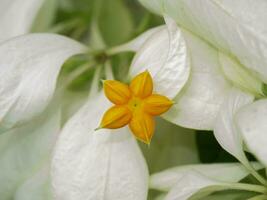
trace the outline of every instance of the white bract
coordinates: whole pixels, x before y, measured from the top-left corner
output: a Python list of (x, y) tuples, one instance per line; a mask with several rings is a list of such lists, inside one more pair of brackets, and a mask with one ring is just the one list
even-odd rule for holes
[(259, 100), (240, 109), (237, 113), (235, 117), (235, 119), (237, 126), (237, 130), (242, 134), (246, 144), (251, 152), (255, 155), (256, 155), (259, 160), (266, 166), (267, 166), (267, 152), (266, 148), (267, 142), (267, 125), (266, 121), (267, 111), (267, 101), (265, 100)]
[[(260, 144), (259, 138), (264, 146), (266, 141), (262, 135), (266, 126), (261, 119), (266, 119), (262, 116), (266, 112), (259, 108), (262, 106), (264, 107), (265, 100), (257, 101), (254, 103), (250, 104), (253, 100), (253, 96), (233, 88), (225, 100), (221, 107), (219, 115), (217, 117), (214, 133), (216, 138), (222, 147), (238, 159), (243, 165), (239, 164), (218, 164), (196, 165), (186, 166), (170, 169), (154, 175), (152, 175), (150, 183), (151, 188), (169, 192), (165, 199), (176, 200), (184, 200), (194, 196), (198, 197), (205, 196), (213, 192), (227, 189), (248, 190), (264, 193), (265, 189), (263, 186), (249, 185), (236, 183), (250, 173), (258, 179), (258, 181), (265, 185), (266, 182), (255, 170), (262, 168), (260, 164), (249, 163), (244, 153), (243, 146), (243, 138), (245, 138), (249, 149), (265, 164), (265, 159), (266, 151), (257, 144)], [(261, 137), (255, 139), (255, 135)], [(236, 119), (238, 123), (236, 127)], [(241, 135), (242, 131), (244, 137)]]
[[(126, 199), (133, 200), (146, 199), (147, 194), (148, 176), (147, 167), (141, 152), (134, 138), (126, 128), (118, 131), (104, 130), (97, 132), (95, 130), (105, 110), (109, 105), (103, 94), (99, 94), (94, 98), (90, 98), (86, 104), (82, 107), (78, 113), (74, 115), (64, 127), (57, 142), (53, 159), (52, 172), (52, 181), (55, 199), (75, 200), (112, 199), (116, 199), (121, 200)], [(68, 181), (64, 178), (68, 176)]]
[[(3, 200), (15, 198), (15, 194), (21, 190), (20, 187), (24, 187), (23, 185), (27, 183), (29, 179), (49, 161), (53, 147), (60, 129), (60, 111), (57, 104), (49, 106), (50, 107), (46, 112), (36, 119), (22, 127), (11, 130), (0, 136), (0, 147), (1, 151), (0, 156), (0, 176), (2, 181), (0, 185), (0, 189), (1, 197)], [(29, 193), (27, 197), (31, 197)]]
[(32, 25), (37, 14), (45, 0), (27, 0), (23, 1), (19, 0), (1, 0), (0, 3), (0, 25), (1, 29), (0, 38), (0, 43), (11, 38), (16, 36), (25, 34), (30, 32), (31, 28)]
[[(42, 180), (39, 176), (34, 178), (48, 161), (51, 155), (51, 151), (57, 137), (60, 127), (60, 111), (56, 102), (48, 105), (48, 109), (33, 120), (23, 126), (11, 129), (4, 134), (0, 136), (0, 176), (2, 181), (0, 187), (1, 199), (5, 200), (10, 199), (22, 200), (39, 199), (45, 199), (49, 193), (49, 187), (42, 187)], [(15, 89), (19, 80), (12, 79), (22, 77), (16, 72), (7, 74), (9, 68), (13, 68), (12, 64), (16, 62), (15, 58), (22, 60), (17, 57), (22, 49), (16, 50), (17, 46), (11, 46), (17, 43), (11, 41), (17, 37), (30, 32), (34, 20), (42, 6), (47, 1), (41, 0), (29, 0), (23, 1), (17, 0), (13, 1), (5, 0), (0, 0), (0, 23), (1, 31), (0, 35), (1, 51), (1, 60), (3, 60), (0, 71), (1, 81), (0, 85), (1, 123), (1, 134), (6, 127), (2, 114), (7, 111), (4, 105), (8, 98), (15, 95), (19, 95), (18, 93), (8, 96), (4, 96), (9, 90)], [(49, 178), (47, 169), (45, 173), (45, 178)], [(17, 69), (19, 70), (21, 62), (17, 65)], [(9, 81), (9, 78), (13, 80), (8, 83), (3, 80)], [(11, 53), (8, 57), (6, 53)]]
[(246, 68), (250, 70), (263, 81), (267, 82), (267, 70), (265, 66), (267, 61), (266, 50), (267, 41), (265, 21), (267, 15), (266, 11), (267, 7), (267, 2), (264, 0), (258, 0), (254, 1), (248, 0), (238, 0), (234, 1), (228, 0), (202, 0), (198, 1), (192, 0), (140, 0), (140, 2), (153, 11), (159, 14), (164, 14), (166, 13), (178, 22), (183, 27), (189, 30), (204, 39), (217, 48), (236, 57)]
[(165, 17), (166, 25), (167, 27), (164, 29), (160, 29), (149, 38), (141, 47), (133, 60), (130, 70), (130, 74), (132, 77), (146, 70), (148, 70), (153, 78), (155, 91), (161, 94), (170, 98), (174, 98), (177, 94), (182, 89), (189, 77), (190, 67), (188, 51), (186, 47), (186, 44), (181, 31), (177, 26), (173, 20), (168, 17)]
[[(172, 17), (177, 23), (181, 29), (191, 58), (191, 72), (190, 77), (183, 90), (176, 96), (177, 105), (166, 114), (165, 118), (177, 124), (190, 128), (214, 130), (216, 138), (223, 148), (234, 156), (244, 165), (246, 169), (256, 177), (264, 186), (266, 182), (252, 167), (245, 155), (243, 147), (244, 141), (249, 150), (266, 166), (266, 161), (267, 152), (265, 147), (267, 143), (265, 134), (267, 130), (266, 121), (267, 117), (266, 108), (266, 100), (258, 100), (253, 102), (255, 97), (262, 98), (264, 94), (262, 87), (267, 81), (267, 58), (266, 54), (267, 44), (265, 20), (267, 7), (267, 2), (263, 0), (252, 1), (248, 0), (239, 0), (235, 1), (225, 0), (202, 0), (198, 1), (190, 0), (140, 0), (149, 10), (163, 16), (167, 15)], [(218, 184), (205, 178), (190, 172), (185, 177), (181, 178), (175, 189), (167, 195), (166, 199), (186, 199), (201, 188)]]
[(61, 67), (66, 59), (72, 56), (86, 51), (86, 48), (82, 45), (72, 40), (59, 35), (47, 34), (28, 34), (30, 35), (20, 36), (3, 43), (0, 46), (0, 66), (1, 70), (0, 74), (1, 78), (0, 83), (0, 93), (1, 97), (0, 102), (0, 116), (1, 120), (0, 125), (2, 132), (8, 129), (32, 119), (42, 112), (47, 106), (53, 95), (56, 85), (57, 77)]
[[(179, 26), (185, 39), (191, 61), (191, 72), (189, 80), (186, 84), (184, 90), (176, 98), (177, 103), (165, 117), (168, 120), (179, 125), (196, 129), (201, 129), (212, 130), (220, 107), (232, 84), (249, 92), (258, 97), (263, 95), (262, 90), (262, 82), (266, 82), (267, 72), (265, 67), (267, 60), (264, 46), (266, 41), (264, 34), (265, 29), (258, 24), (264, 24), (264, 17), (267, 4), (264, 0), (252, 1), (245, 1), (239, 0), (234, 2), (226, 0), (202, 0), (198, 1), (190, 0), (140, 0), (141, 3), (153, 12), (163, 16), (167, 15), (173, 18)], [(243, 9), (246, 10), (247, 15), (245, 17)]]

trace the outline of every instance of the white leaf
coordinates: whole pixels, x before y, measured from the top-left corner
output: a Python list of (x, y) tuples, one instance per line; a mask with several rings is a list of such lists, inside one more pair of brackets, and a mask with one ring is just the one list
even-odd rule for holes
[(36, 16), (44, 1), (45, 0), (22, 0), (24, 1), (18, 0), (0, 0), (0, 25), (1, 29), (0, 36), (0, 43), (13, 37), (25, 34), (30, 32), (30, 30)]
[(17, 129), (13, 129), (5, 134), (0, 136), (0, 141), (4, 141), (5, 145), (0, 146), (1, 150), (0, 155), (0, 188), (1, 200), (5, 200), (14, 199), (14, 194), (21, 184), (29, 178), (46, 163), (51, 155), (51, 151), (56, 139), (59, 132), (60, 126), (60, 113), (57, 107), (51, 106), (48, 110), (37, 119)]
[[(191, 31), (202, 38), (203, 38), (213, 45), (227, 53), (233, 55), (245, 66), (249, 69), (253, 70), (256, 75), (266, 82), (267, 82), (267, 68), (265, 67), (267, 64), (267, 29), (265, 25), (267, 16), (267, 1), (263, 0), (197, 0), (157, 0), (153, 1), (147, 0), (141, 0), (148, 8), (161, 14), (166, 13), (172, 17), (183, 27)], [(161, 10), (157, 7), (161, 5)]]
[(135, 139), (131, 136), (128, 128), (113, 131), (105, 129), (95, 132), (94, 129), (98, 127), (103, 113), (109, 105), (102, 94), (94, 98), (89, 100), (74, 117), (70, 119), (63, 129), (56, 146), (52, 163), (52, 182), (55, 200), (103, 200), (107, 199), (126, 200), (145, 200), (147, 196), (148, 184), (148, 173), (145, 161)]
[[(150, 188), (159, 190), (164, 191), (169, 191), (184, 175), (192, 173), (197, 172), (215, 180), (219, 181), (230, 182), (236, 182), (240, 180), (249, 174), (249, 173), (243, 165), (239, 163), (225, 163), (221, 164), (204, 164), (188, 165), (171, 168), (152, 175), (150, 179)], [(262, 168), (262, 166), (256, 163), (253, 163), (256, 170)]]
[(182, 89), (189, 77), (190, 67), (188, 54), (184, 38), (183, 37), (181, 31), (177, 26), (173, 20), (168, 17), (164, 17), (167, 25), (167, 29), (163, 29), (152, 35), (144, 44), (137, 53), (134, 59), (130, 69), (130, 75), (134, 76), (146, 70), (150, 72), (153, 78), (155, 91), (160, 94), (167, 96), (170, 98), (174, 98), (177, 94)]
[(235, 116), (237, 127), (241, 134), (242, 134), (247, 146), (252, 153), (259, 158), (266, 167), (267, 165), (267, 152), (266, 148), (267, 144), (267, 124), (266, 120), (267, 112), (267, 100), (259, 100), (240, 109)]
[(61, 67), (65, 60), (74, 55), (81, 53), (87, 49), (84, 46), (72, 40), (62, 36), (51, 34), (28, 34), (30, 35), (21, 36), (8, 41), (0, 45), (0, 120), (0, 132), (19, 124), (31, 119), (41, 113), (45, 109), (53, 95), (56, 85), (57, 77)]
[(47, 165), (46, 167), (42, 169), (35, 174), (24, 182), (18, 189), (15, 195), (15, 196), (14, 200), (47, 200), (52, 199), (51, 195), (49, 177), (50, 179), (49, 172), (49, 168)]
[(188, 200), (189, 197), (203, 188), (214, 185), (221, 185), (222, 183), (218, 181), (211, 179), (197, 172), (196, 172), (193, 171), (187, 174), (186, 174), (179, 179), (176, 184), (170, 191), (167, 195), (165, 199), (166, 200)]
[(230, 92), (228, 96), (221, 107), (219, 114), (217, 118), (214, 130), (214, 133), (217, 140), (224, 149), (228, 152), (234, 156), (241, 162), (245, 163), (246, 159), (243, 151), (243, 147), (242, 137), (236, 129), (236, 127), (234, 123), (234, 116), (237, 111), (243, 106), (252, 102), (254, 98), (252, 95), (243, 92), (234, 88)]
[(227, 78), (237, 86), (255, 95), (256, 96), (262, 96), (262, 83), (260, 80), (253, 76), (253, 74), (234, 59), (221, 52), (219, 52), (219, 60), (223, 71)]
[(177, 95), (174, 101), (176, 102), (169, 112), (164, 115), (164, 118), (173, 123), (189, 128), (211, 130), (213, 129), (216, 117), (219, 111), (221, 105), (226, 95), (230, 88), (230, 85), (223, 75), (220, 68), (220, 63), (218, 57), (218, 51), (199, 38), (188, 32), (183, 29), (183, 35), (186, 41), (187, 46), (191, 59), (191, 70), (189, 79), (181, 93)]

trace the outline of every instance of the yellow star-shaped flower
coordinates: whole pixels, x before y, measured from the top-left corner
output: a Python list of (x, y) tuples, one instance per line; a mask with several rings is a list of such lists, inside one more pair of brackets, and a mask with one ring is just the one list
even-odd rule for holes
[(155, 127), (154, 116), (160, 115), (169, 110), (169, 108), (173, 105), (173, 101), (164, 96), (157, 94), (153, 94), (153, 81), (150, 72), (146, 71), (136, 76), (131, 82), (129, 86), (116, 80), (106, 80), (103, 82), (104, 86), (104, 91), (107, 98), (114, 104), (116, 104), (107, 110), (103, 117), (99, 128), (117, 129), (125, 126), (128, 124), (135, 137), (145, 143), (149, 144), (153, 135)]

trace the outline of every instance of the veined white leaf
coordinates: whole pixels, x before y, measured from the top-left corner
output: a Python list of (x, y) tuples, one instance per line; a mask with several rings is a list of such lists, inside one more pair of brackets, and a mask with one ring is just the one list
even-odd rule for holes
[(147, 198), (148, 183), (148, 173), (146, 164), (142, 154), (135, 140), (130, 134), (128, 128), (113, 131), (104, 129), (97, 131), (93, 130), (98, 127), (103, 113), (110, 105), (102, 94), (94, 98), (89, 100), (67, 123), (63, 129), (58, 140), (54, 153), (52, 164), (52, 183), (55, 200), (103, 200), (107, 199), (126, 200), (144, 200)]
[(188, 79), (190, 71), (189, 57), (186, 46), (185, 41), (180, 30), (172, 19), (168, 17), (165, 17), (166, 25), (167, 29), (163, 29), (160, 31), (152, 35), (144, 44), (137, 53), (132, 63), (130, 70), (130, 76), (134, 76), (143, 71), (148, 70), (151, 74), (153, 78), (154, 84), (154, 90), (159, 93), (169, 97), (170, 98), (174, 98), (177, 94), (183, 87)]
[(18, 0), (0, 0), (0, 25), (1, 29), (0, 36), (0, 43), (13, 37), (21, 35), (28, 33), (31, 29), (31, 27), (38, 12), (45, 0), (22, 0), (24, 1)]
[(212, 0), (157, 0), (153, 1), (147, 0), (139, 0), (152, 11), (162, 14), (166, 13), (172, 17), (183, 27), (191, 31), (226, 53), (234, 56), (246, 67), (251, 70), (266, 83), (267, 79), (267, 54), (266, 50), (267, 48), (267, 29), (265, 25), (267, 16), (267, 2), (264, 0)]
[(17, 37), (1, 44), (0, 47), (0, 126), (0, 132), (2, 132), (17, 125), (29, 120), (38, 115), (45, 109), (53, 95), (56, 86), (57, 78), (61, 67), (65, 60), (74, 55), (86, 51), (86, 47), (77, 42), (62, 36), (51, 34), (31, 34), (23, 36)]
[(234, 116), (235, 114), (241, 107), (253, 102), (254, 98), (253, 96), (247, 93), (241, 91), (237, 89), (233, 88), (230, 92), (228, 96), (221, 107), (220, 111), (217, 118), (214, 130), (214, 133), (217, 140), (224, 149), (231, 154), (237, 158), (240, 162), (245, 163), (246, 163), (246, 158), (243, 149), (243, 143), (241, 134), (238, 132), (234, 123)]
[(237, 129), (242, 135), (248, 148), (254, 155), (258, 157), (260, 161), (262, 161), (266, 167), (267, 165), (267, 152), (266, 148), (267, 142), (267, 125), (266, 121), (267, 111), (267, 100), (259, 100), (240, 109), (237, 113), (235, 117), (235, 120), (237, 125)]
[(210, 186), (216, 185), (217, 186), (223, 185), (223, 183), (209, 178), (197, 172), (196, 172), (193, 171), (187, 174), (186, 174), (179, 179), (175, 185), (166, 196), (165, 200), (188, 200), (193, 194), (197, 192), (203, 188)]
[[(243, 165), (239, 163), (220, 163), (216, 164), (200, 164), (180, 166), (168, 169), (152, 175), (150, 179), (150, 188), (159, 190), (164, 191), (169, 191), (173, 187), (174, 187), (178, 180), (180, 180), (183, 176), (192, 172), (197, 172), (215, 180), (219, 181), (228, 182), (236, 182), (240, 180), (249, 174), (249, 173)], [(255, 169), (259, 169), (263, 167), (257, 163), (252, 163)]]
[(258, 185), (246, 184), (231, 182), (226, 182), (218, 181), (215, 179), (210, 178), (196, 171), (189, 171), (191, 172), (187, 173), (178, 180), (176, 184), (170, 191), (167, 195), (165, 199), (166, 200), (189, 200), (189, 199), (193, 200), (201, 199), (206, 196), (207, 196), (212, 193), (215, 192), (226, 190), (241, 190), (252, 191), (256, 190), (257, 191), (262, 192), (266, 191), (264, 187)]
[(255, 95), (256, 96), (261, 96), (263, 95), (262, 90), (262, 83), (263, 82), (258, 79), (248, 70), (234, 59), (221, 52), (219, 52), (219, 61), (221, 65), (220, 65), (223, 71), (223, 72), (226, 76), (234, 85)]
[(187, 31), (183, 30), (182, 32), (191, 58), (191, 70), (189, 79), (183, 89), (174, 100), (176, 102), (170, 110), (169, 112), (164, 115), (165, 119), (181, 126), (196, 129), (212, 130), (214, 126), (215, 120), (221, 105), (226, 95), (230, 88), (230, 84), (225, 78), (220, 68), (220, 62), (218, 56), (218, 51), (199, 38)]
[(57, 107), (51, 105), (47, 111), (39, 117), (31, 122), (24, 125), (18, 128), (10, 130), (7, 133), (0, 136), (0, 141), (4, 141), (5, 145), (1, 144), (0, 159), (0, 180), (1, 178), (0, 188), (1, 200), (5, 200), (14, 199), (17, 190), (23, 183), (25, 181), (30, 178), (41, 168), (48, 162), (51, 155), (52, 148), (54, 145), (58, 135), (60, 127), (60, 113)]

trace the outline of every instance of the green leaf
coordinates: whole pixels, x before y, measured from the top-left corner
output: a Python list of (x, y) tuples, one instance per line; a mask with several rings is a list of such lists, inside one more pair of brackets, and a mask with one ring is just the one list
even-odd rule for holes
[(42, 32), (47, 31), (53, 22), (54, 21), (57, 9), (57, 0), (46, 0), (42, 6), (38, 14), (35, 19), (35, 20), (32, 26), (32, 32)]
[(242, 191), (238, 191), (226, 190), (228, 191), (215, 192), (215, 193), (210, 195), (203, 198), (198, 199), (201, 200), (242, 200), (247, 199), (256, 195), (258, 194), (254, 192)]
[(118, 44), (124, 42), (129, 39), (134, 28), (133, 22), (130, 13), (128, 9), (122, 0), (105, 0), (102, 4), (101, 11), (100, 9), (98, 21), (100, 30), (104, 38), (105, 42), (109, 45), (113, 45)]

